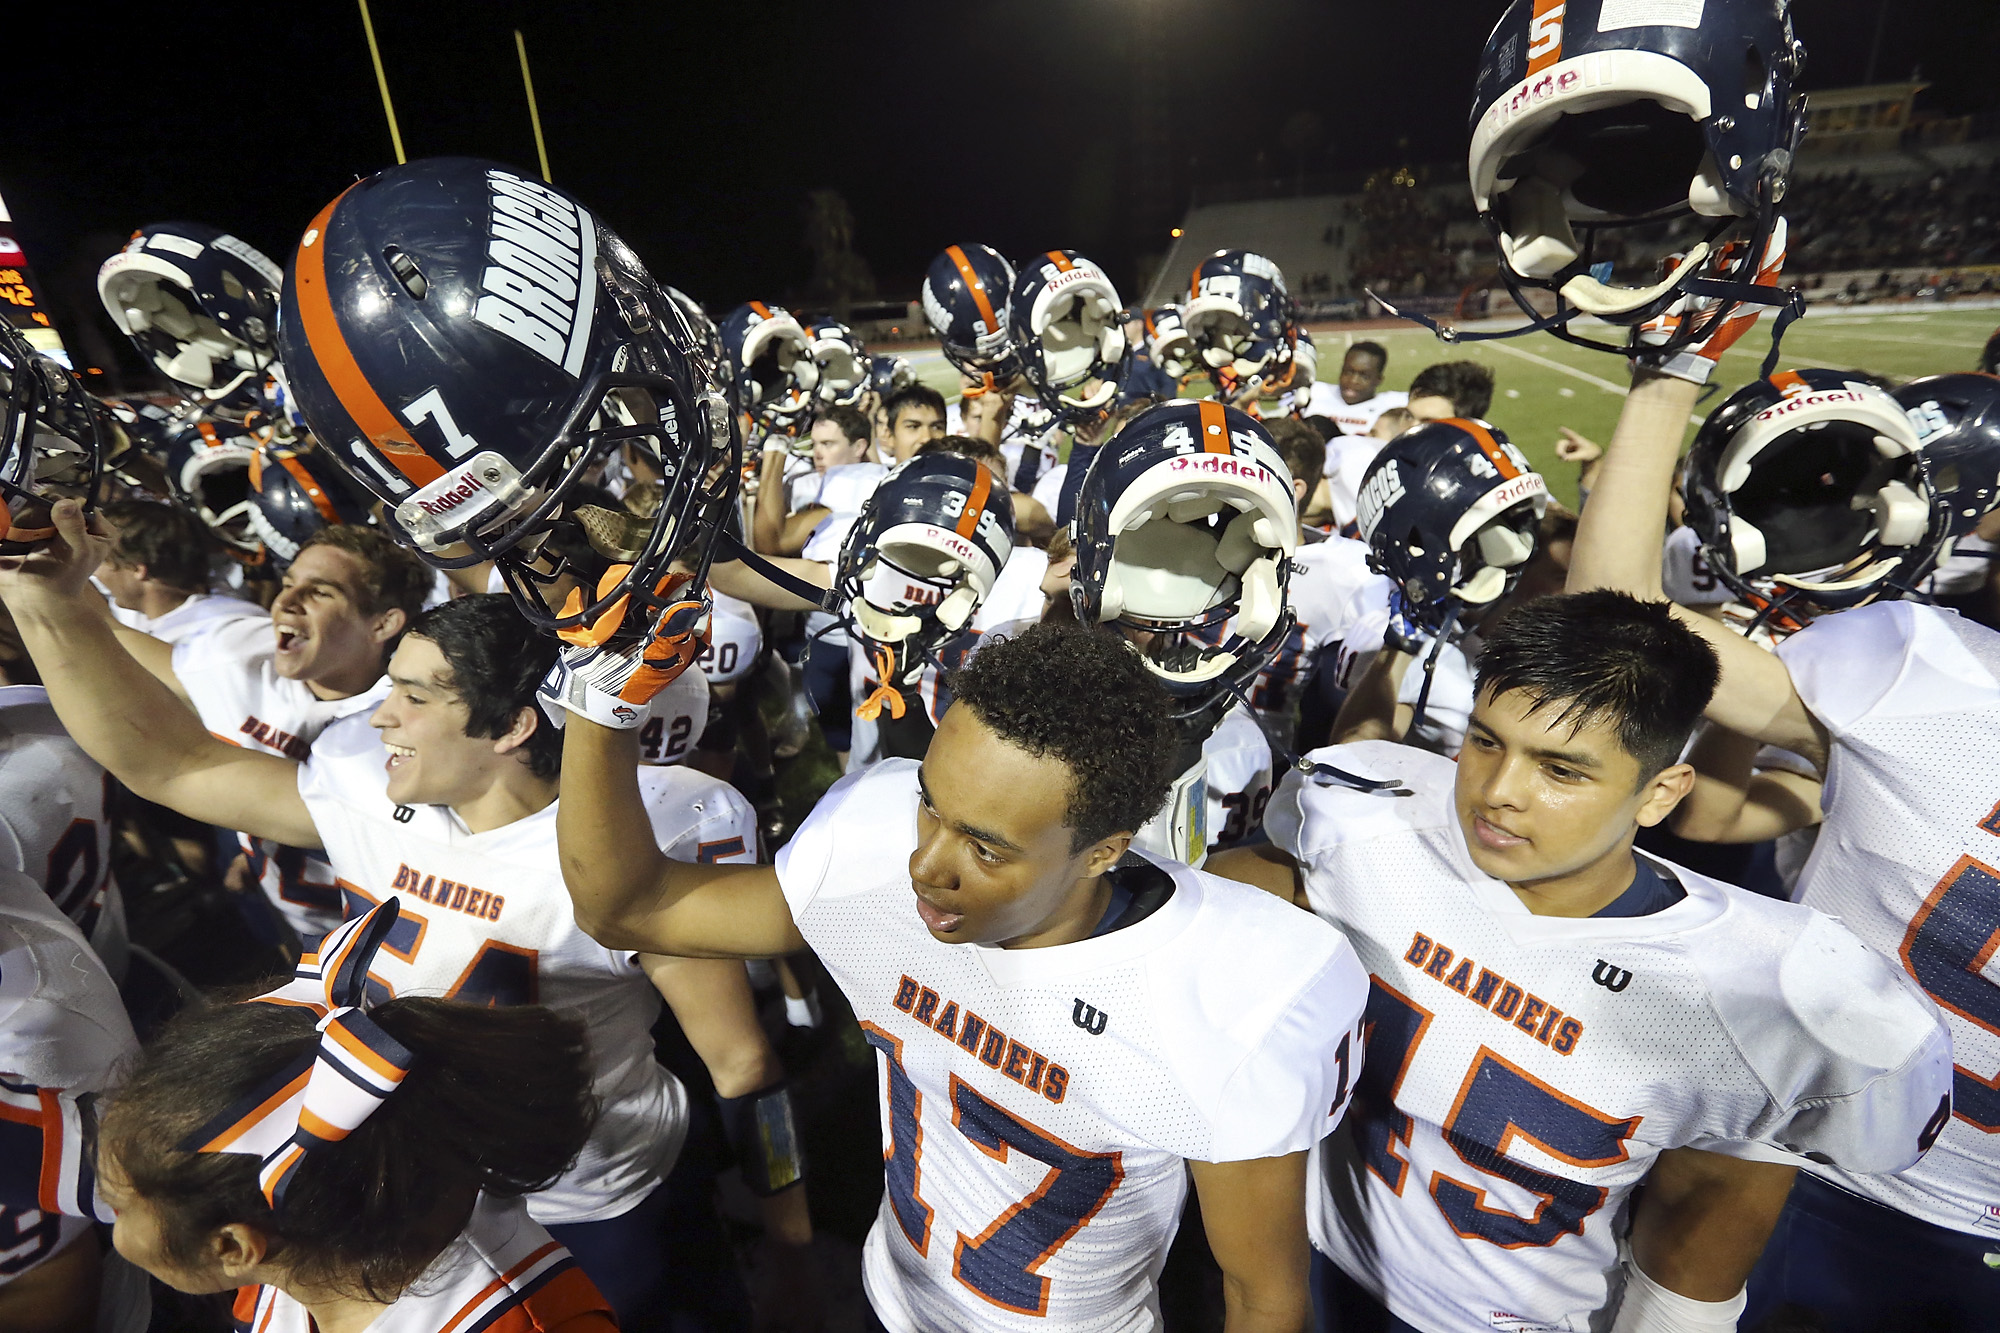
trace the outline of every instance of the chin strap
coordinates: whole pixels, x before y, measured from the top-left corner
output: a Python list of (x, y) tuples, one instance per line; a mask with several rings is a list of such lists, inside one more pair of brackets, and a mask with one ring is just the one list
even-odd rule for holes
[[(1320, 786), (1340, 785), (1366, 794), (1388, 797), (1407, 797), (1415, 794), (1397, 777), (1377, 780), (1359, 776), (1336, 766), (1301, 756), (1288, 748), (1273, 744), (1272, 749), (1276, 758), (1285, 768), (1302, 774)], [(1230, 694), (1254, 715), (1256, 710), (1242, 690), (1232, 683), (1229, 687)]]
[(1413, 709), (1412, 721), (1405, 737), (1414, 735), (1425, 719), (1427, 705), (1434, 682), (1436, 665), (1443, 647), (1456, 626), (1460, 607), (1457, 597), (1448, 600), (1443, 623), (1433, 639), (1431, 648), (1423, 663), (1424, 681)]
[(725, 530), (717, 533), (716, 541), (732, 559), (739, 559), (767, 580), (789, 593), (813, 604), (822, 610), (838, 614), (839, 598), (837, 589), (825, 588), (809, 583), (778, 567), (750, 548), (736, 535)]

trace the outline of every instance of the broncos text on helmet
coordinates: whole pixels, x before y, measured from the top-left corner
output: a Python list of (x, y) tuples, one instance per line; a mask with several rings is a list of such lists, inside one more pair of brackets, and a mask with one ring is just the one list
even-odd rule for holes
[(1502, 432), (1481, 420), (1449, 418), (1415, 426), (1385, 444), (1367, 470), (1357, 497), (1357, 522), (1371, 568), (1392, 580), (1406, 617), (1426, 636), (1438, 636), (1464, 615), (1492, 605), (1513, 588), (1537, 546), (1537, 521), (1548, 502), (1547, 484)]
[[(623, 242), (574, 196), (496, 163), (447, 157), (392, 168), (349, 186), (311, 221), (294, 256), (284, 291), (279, 346), (297, 402), (323, 450), (383, 505), (389, 528), (435, 566), (456, 569), (492, 559), (526, 617), (546, 627), (591, 635), (614, 633), (633, 608), (650, 615), (668, 603), (669, 566), (681, 560), (703, 575), (718, 517), (734, 499), (738, 445), (721, 390), (685, 353), (679, 310)], [(660, 507), (646, 520), (580, 503), (569, 513), (568, 494), (622, 450), (667, 479)], [(549, 561), (540, 551), (559, 522), (577, 525), (589, 539), (559, 543), (578, 557)]]
[(356, 495), (345, 471), (327, 461), (322, 451), (312, 447), (296, 450), (279, 446), (261, 447), (250, 462), (248, 474), (250, 504), (248, 522), (273, 570), (287, 569), (305, 541), (327, 525), (368, 523), (366, 503)]

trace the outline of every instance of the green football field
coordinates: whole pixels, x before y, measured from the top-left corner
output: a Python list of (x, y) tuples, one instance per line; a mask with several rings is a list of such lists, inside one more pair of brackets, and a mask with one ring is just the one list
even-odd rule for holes
[[(1553, 453), (1559, 427), (1567, 426), (1600, 443), (1608, 439), (1621, 405), (1629, 374), (1622, 358), (1569, 345), (1543, 333), (1505, 340), (1446, 345), (1421, 328), (1348, 330), (1336, 325), (1314, 330), (1321, 368), (1329, 378), (1336, 375), (1345, 346), (1364, 339), (1380, 343), (1390, 354), (1383, 388), (1402, 390), (1419, 370), (1435, 361), (1469, 358), (1493, 367), (1497, 386), (1489, 416), (1548, 477), (1552, 490), (1566, 505), (1575, 503), (1575, 468), (1558, 460)], [(1863, 370), (1901, 378), (1974, 368), (1979, 351), (2000, 321), (2000, 310), (1932, 308), (1878, 311), (1818, 306), (1786, 333), (1781, 369), (1814, 366)], [(1696, 410), (1705, 412), (1755, 375), (1767, 349), (1772, 320), (1765, 320), (1724, 357), (1720, 389)], [(956, 397), (957, 374), (935, 354), (912, 356), (923, 379), (950, 397)]]

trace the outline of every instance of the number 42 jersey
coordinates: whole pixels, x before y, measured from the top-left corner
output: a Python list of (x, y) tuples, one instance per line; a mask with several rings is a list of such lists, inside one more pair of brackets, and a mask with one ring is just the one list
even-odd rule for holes
[(1570, 919), (1532, 915), (1511, 890), (1473, 865), (1456, 814), (1453, 761), (1406, 746), (1371, 741), (1315, 752), (1314, 757), (1364, 777), (1399, 778), (1410, 795), (1383, 796), (1288, 775), (1266, 814), (1273, 843), (1298, 859), (1312, 911), (1347, 934), (1371, 976), (1367, 1064), (1347, 1126), (1317, 1150), (1308, 1211), (1314, 1244), (1403, 1319), (1422, 1329), (1587, 1330), (1620, 1296), (1612, 1287), (1630, 1194), (1662, 1151), (1684, 1146), (1758, 1161), (1819, 1160), (1870, 1173), (1907, 1168), (1936, 1137), (1949, 1084), (1950, 1044), (1933, 1007), (1903, 973), (1829, 917), (1668, 866), (1686, 897), (1651, 916)]
[(777, 873), (798, 928), (849, 999), (882, 1069), (886, 1194), (864, 1250), (864, 1282), (875, 1313), (895, 1333), (972, 1329), (1151, 1330), (1160, 1322), (1154, 1288), (1186, 1194), (1184, 1161), (1224, 1162), (1293, 1154), (1309, 1147), (1337, 1124), (1353, 1085), (1366, 980), (1351, 948), (1333, 931), (1267, 894), (1166, 862), (1148, 862), (1172, 879), (1172, 893), (1151, 915), (1101, 936), (1051, 947), (1015, 950), (938, 942), (919, 920), (907, 863), (917, 844), (917, 763), (889, 759), (831, 789), (778, 858)]

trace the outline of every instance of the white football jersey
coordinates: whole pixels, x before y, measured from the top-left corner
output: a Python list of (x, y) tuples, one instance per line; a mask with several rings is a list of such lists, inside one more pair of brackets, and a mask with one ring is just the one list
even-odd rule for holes
[(1734, 594), (1715, 574), (1701, 553), (1699, 535), (1690, 527), (1683, 525), (1668, 533), (1662, 549), (1662, 589), (1667, 599), (1683, 606), (1694, 607), (1724, 604), (1735, 600)]
[(138, 1043), (112, 980), (80, 932), (30, 877), (0, 866), (0, 1286), (11, 1281), (53, 1256), (88, 1230), (96, 1216), (86, 1111), (78, 1099), (112, 1085), (120, 1066), (137, 1052)]
[(1325, 643), (1339, 644), (1346, 636), (1348, 614), (1356, 593), (1372, 576), (1367, 564), (1367, 544), (1338, 535), (1300, 546), (1293, 557), (1289, 583), (1289, 600), (1297, 621), (1281, 648), (1258, 675), (1250, 696), (1261, 720), (1274, 737), (1290, 736), (1291, 713), (1315, 655)]
[(1273, 762), (1269, 742), (1253, 714), (1239, 703), (1233, 704), (1216, 729), (1203, 743), (1203, 758), (1206, 763), (1206, 841), (1210, 848), (1239, 842), (1259, 827), (1272, 787)]
[(985, 633), (1016, 622), (1040, 620), (1046, 601), (1041, 585), (1050, 561), (1045, 550), (1022, 544), (1014, 546), (987, 596), (982, 601), (971, 622), (971, 629)]
[(710, 640), (699, 659), (700, 670), (710, 685), (731, 683), (747, 675), (755, 665), (762, 648), (762, 629), (753, 605), (711, 588), (712, 606)]
[[(1407, 740), (1441, 754), (1455, 756), (1462, 747), (1475, 699), (1476, 636), (1468, 634), (1447, 643), (1438, 652), (1424, 719)], [(1381, 649), (1390, 619), (1388, 596), (1392, 584), (1386, 576), (1371, 575), (1361, 586), (1348, 610), (1349, 619), (1337, 666), (1341, 687), (1351, 690)], [(1428, 646), (1406, 670), (1398, 694), (1398, 702), (1414, 707), (1425, 686), (1424, 662), (1431, 656)]]
[(1336, 533), (1351, 534), (1356, 531), (1358, 519), (1358, 496), (1369, 466), (1385, 443), (1364, 433), (1357, 435), (1336, 435), (1329, 440), (1323, 474), (1327, 484), (1333, 528)]
[(1366, 980), (1347, 942), (1267, 894), (1164, 862), (1175, 890), (1153, 914), (1104, 936), (1049, 948), (1013, 950), (936, 942), (919, 920), (907, 865), (917, 841), (917, 763), (892, 759), (834, 786), (778, 857), (777, 872), (798, 928), (849, 1000), (881, 1068), (886, 1194), (864, 1250), (864, 1282), (874, 1311), (890, 1330), (1152, 1330), (1160, 1325), (1155, 1287), (1186, 1191), (1184, 1160), (1222, 1162), (1288, 1154), (1312, 1145), (1339, 1121), (1355, 1071)]
[(1933, 1007), (1903, 973), (1829, 917), (1655, 862), (1686, 890), (1682, 900), (1647, 917), (1539, 917), (1471, 862), (1454, 807), (1454, 762), (1408, 746), (1369, 742), (1316, 751), (1314, 757), (1365, 777), (1400, 779), (1409, 796), (1383, 796), (1287, 774), (1266, 820), (1273, 844), (1299, 859), (1311, 910), (1346, 934), (1371, 974), (1369, 1056), (1349, 1134), (1334, 1135), (1317, 1152), (1308, 1214), (1315, 1244), (1403, 1319), (1428, 1329), (1593, 1329), (1610, 1301), (1629, 1196), (1662, 1150), (1685, 1146), (1756, 1160), (1791, 1160), (1808, 1153), (1864, 1171), (1897, 1171), (1918, 1158), (1949, 1085), (1950, 1044)]
[(1053, 518), (1058, 516), (1062, 490), (1065, 484), (1069, 465), (1065, 463), (1057, 463), (1049, 468), (1036, 482), (1031, 493), (1032, 498), (1041, 503)]
[(650, 702), (648, 720), (639, 728), (640, 758), (642, 765), (674, 765), (683, 763), (692, 752), (705, 730), (708, 719), (710, 692), (708, 679), (701, 670), (688, 670), (681, 673)]
[[(386, 797), (386, 749), (365, 719), (355, 718), (327, 729), (298, 773), (299, 789), (353, 913), (397, 895), (402, 913), (370, 972), (371, 987), (389, 995), (426, 994), (490, 1004), (542, 1003), (582, 1019), (590, 1033), (601, 1118), (577, 1164), (553, 1187), (532, 1197), (531, 1212), (543, 1224), (597, 1221), (626, 1213), (656, 1187), (678, 1154), (686, 1126), (686, 1095), (678, 1081), (655, 1061), (650, 1031), (662, 1003), (631, 954), (603, 948), (577, 927), (557, 854), (556, 804), (497, 829), (471, 834), (447, 806), (399, 807)], [(732, 856), (754, 847), (754, 823), (746, 829), (741, 804), (722, 797), (693, 806), (669, 786), (646, 803), (662, 847), (717, 844)], [(642, 767), (640, 785), (700, 783), (727, 791), (703, 775)]]
[[(521, 1200), (481, 1195), (466, 1227), (413, 1285), (368, 1325), (368, 1333), (569, 1333), (579, 1330), (601, 1333), (616, 1327), (611, 1306), (563, 1246), (535, 1221)], [(256, 1285), (238, 1288), (233, 1307), (235, 1333), (317, 1333), (318, 1328), (304, 1306), (275, 1286)]]
[[(364, 693), (338, 700), (320, 700), (305, 683), (275, 674), (275, 634), (268, 619), (233, 621), (174, 645), (172, 668), (207, 730), (232, 744), (301, 761), (321, 731), (338, 719), (373, 712), (387, 694), (386, 676)], [(302, 941), (313, 942), (342, 921), (343, 903), (327, 859), (317, 853), (238, 835), (267, 898)]]
[(181, 604), (156, 618), (123, 607), (107, 595), (107, 603), (113, 616), (121, 625), (172, 644), (236, 621), (261, 621), (269, 633), (269, 612), (257, 604), (234, 596), (203, 593), (189, 596)]
[(1785, 640), (1777, 649), (1803, 702), (1833, 738), (1821, 802), (1825, 817), (1795, 893), (1797, 900), (1832, 915), (1885, 956), (1900, 961), (1943, 1011), (1953, 1039), (1954, 1115), (1925, 1160), (1893, 1177), (1820, 1170), (1844, 1188), (1944, 1228), (1989, 1235), (2000, 1231), (2000, 992), (1989, 944), (2000, 924), (2000, 635), (1940, 608), (1897, 600), (1825, 616)]
[(19, 871), (41, 886), (56, 906), (84, 933), (114, 978), (123, 976), (129, 951), (123, 905), (111, 876), (109, 820), (104, 809), (109, 780), (103, 769), (68, 736), (41, 686), (0, 686), (0, 867)]
[(1337, 381), (1338, 364), (1335, 362), (1336, 378), (1316, 382), (1311, 387), (1309, 404), (1302, 409), (1302, 415), (1330, 417), (1338, 425), (1342, 434), (1350, 436), (1366, 436), (1383, 412), (1395, 407), (1407, 407), (1408, 393), (1401, 391), (1380, 391), (1374, 397), (1349, 405), (1342, 396)]

